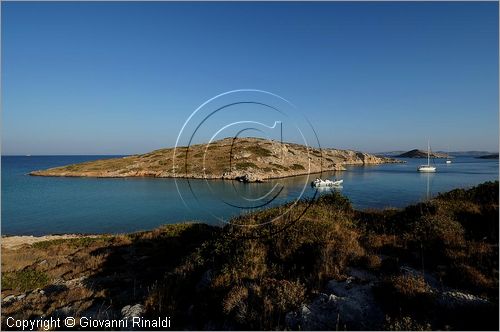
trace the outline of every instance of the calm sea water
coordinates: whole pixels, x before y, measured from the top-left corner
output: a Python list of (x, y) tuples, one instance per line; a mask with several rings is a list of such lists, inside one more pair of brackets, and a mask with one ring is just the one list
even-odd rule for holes
[[(215, 224), (221, 224), (233, 216), (250, 211), (255, 208), (276, 205), (303, 197), (312, 197), (317, 192), (308, 185), (313, 179), (304, 176), (278, 180), (260, 184), (245, 184), (232, 181), (212, 180), (185, 180), (141, 178), (116, 179), (32, 177), (27, 175), (30, 171), (91, 160), (106, 158), (102, 156), (2, 156), (1, 211), (1, 234), (31, 234), (35, 235), (65, 233), (119, 233), (150, 229), (162, 224), (194, 220)], [(345, 179), (343, 187), (339, 190), (351, 200), (357, 209), (371, 208), (402, 207), (455, 188), (466, 188), (486, 181), (498, 179), (499, 160), (484, 160), (471, 157), (454, 158), (452, 165), (446, 165), (443, 160), (435, 160), (439, 171), (434, 174), (423, 174), (416, 172), (416, 167), (424, 161), (417, 159), (407, 159), (407, 164), (392, 164), (362, 167), (349, 167), (347, 171), (326, 174), (322, 177)]]

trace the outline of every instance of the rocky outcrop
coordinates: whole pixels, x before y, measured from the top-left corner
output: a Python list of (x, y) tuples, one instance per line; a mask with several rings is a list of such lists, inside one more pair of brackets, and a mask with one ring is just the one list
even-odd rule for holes
[[(290, 312), (286, 315), (286, 326), (292, 330), (380, 330), (385, 329), (385, 318), (387, 313), (383, 311), (383, 307), (380, 302), (380, 294), (377, 298), (374, 294), (374, 289), (380, 284), (381, 278), (364, 269), (350, 268), (347, 272), (348, 276), (344, 281), (330, 280), (323, 291), (316, 296), (311, 302), (302, 304), (298, 310)], [(409, 275), (423, 279), (428, 287), (426, 291), (432, 301), (427, 305), (432, 305), (435, 309), (444, 314), (460, 310), (464, 312), (473, 309), (481, 310), (490, 308), (493, 304), (487, 300), (478, 296), (453, 289), (443, 289), (442, 284), (431, 274), (421, 272), (403, 265), (400, 269), (401, 275)]]
[(252, 174), (245, 174), (241, 176), (236, 176), (234, 179), (240, 182), (246, 183), (257, 182), (262, 182), (262, 179)]
[(359, 270), (351, 269), (350, 276), (344, 281), (339, 281), (333, 280), (329, 282), (324, 293), (320, 293), (310, 304), (303, 304), (299, 310), (287, 314), (286, 319), (287, 326), (293, 330), (380, 330), (384, 321), (384, 314), (381, 310), (374, 297), (372, 289), (376, 279), (373, 275), (367, 272)]
[(126, 320), (128, 322), (127, 324), (127, 328), (123, 328), (122, 330), (136, 330), (133, 326), (133, 319), (136, 317), (141, 317), (144, 315), (145, 311), (145, 307), (141, 304), (136, 304), (134, 305), (127, 305), (121, 309), (122, 320)]
[(326, 149), (313, 148), (291, 143), (281, 143), (276, 141), (253, 138), (227, 138), (207, 144), (203, 144), (186, 147), (157, 150), (146, 154), (100, 160), (31, 172), (30, 175), (41, 176), (92, 177), (150, 177), (173, 178), (224, 179), (238, 180), (244, 182), (259, 182), (267, 179), (278, 178), (331, 171), (340, 171), (345, 170), (345, 165), (360, 165), (390, 163), (400, 162), (394, 159), (348, 150)]

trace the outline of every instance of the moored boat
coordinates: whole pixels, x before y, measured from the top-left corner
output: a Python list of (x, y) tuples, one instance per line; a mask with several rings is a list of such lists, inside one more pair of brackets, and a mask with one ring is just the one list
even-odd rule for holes
[(314, 187), (329, 187), (338, 186), (342, 185), (343, 181), (343, 179), (333, 181), (328, 179), (324, 180), (318, 178), (312, 182), (311, 185)]
[(436, 167), (430, 165), (430, 142), (428, 141), (427, 160), (428, 161), (426, 165), (421, 165), (416, 169), (420, 172), (436, 172)]

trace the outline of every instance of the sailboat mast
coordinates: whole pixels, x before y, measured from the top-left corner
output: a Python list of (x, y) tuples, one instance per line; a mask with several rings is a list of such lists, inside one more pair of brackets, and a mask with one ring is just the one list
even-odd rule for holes
[(428, 164), (426, 165), (430, 166), (430, 142), (428, 139)]

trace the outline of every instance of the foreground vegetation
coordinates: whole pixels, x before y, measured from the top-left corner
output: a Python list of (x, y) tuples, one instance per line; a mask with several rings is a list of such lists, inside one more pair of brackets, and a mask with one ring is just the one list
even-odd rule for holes
[[(323, 195), (314, 202), (303, 202), (275, 222), (257, 227), (228, 226), (219, 228), (193, 223), (164, 226), (153, 231), (122, 235), (40, 242), (22, 249), (2, 250), (2, 327), (6, 328), (5, 317), (67, 316), (122, 317), (121, 309), (127, 305), (142, 304), (143, 315), (151, 317), (170, 316), (173, 329), (396, 329), (410, 330), (441, 329), (451, 330), (474, 329), (498, 330), (498, 216), (499, 184), (488, 182), (468, 190), (458, 189), (401, 210), (355, 211), (346, 198), (336, 193)], [(281, 215), (289, 207), (283, 206), (234, 219), (232, 224), (257, 225)]]

